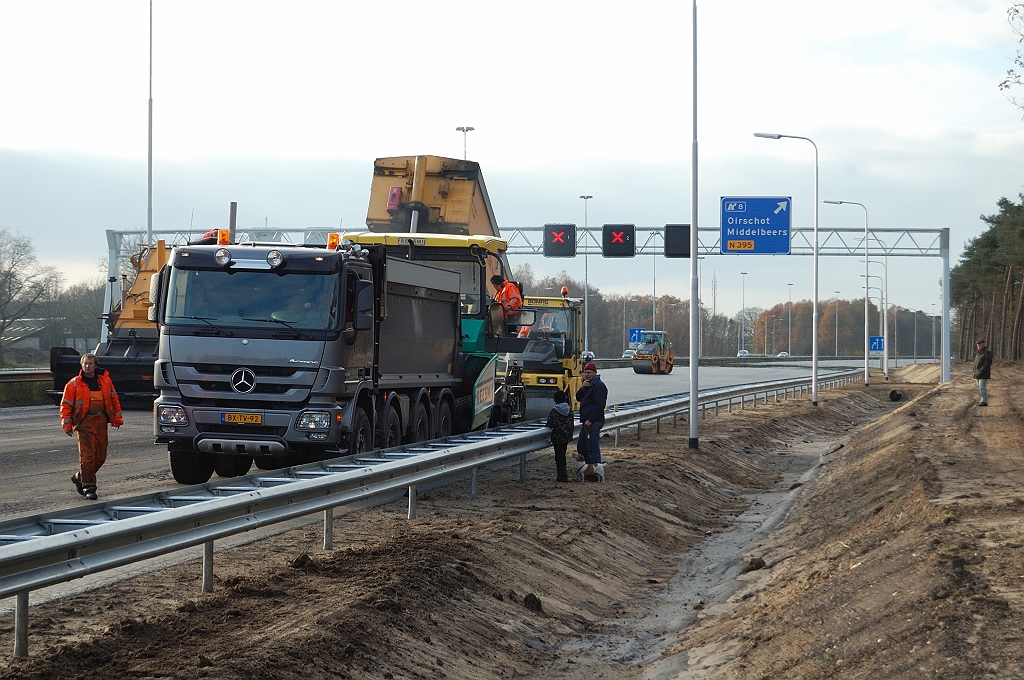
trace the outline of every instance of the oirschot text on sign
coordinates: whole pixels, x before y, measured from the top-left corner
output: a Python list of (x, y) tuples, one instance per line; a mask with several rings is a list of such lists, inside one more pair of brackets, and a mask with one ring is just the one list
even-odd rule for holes
[(791, 254), (791, 230), (792, 202), (790, 197), (721, 197), (721, 254)]

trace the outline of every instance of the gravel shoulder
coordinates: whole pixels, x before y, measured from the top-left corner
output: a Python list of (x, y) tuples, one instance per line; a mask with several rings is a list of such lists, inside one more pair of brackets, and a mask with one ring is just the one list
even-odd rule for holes
[[(1024, 370), (998, 365), (989, 408), (977, 408), (973, 382), (957, 367), (952, 384), (936, 387), (937, 366), (897, 371), (895, 381), (822, 392), (816, 409), (805, 398), (712, 416), (702, 421), (700, 453), (688, 451), (686, 426), (623, 430), (618, 448), (606, 441), (607, 484), (556, 484), (549, 452), (530, 461), (525, 485), (514, 468), (482, 476), (478, 500), (469, 499), (469, 480), (419, 494), (416, 520), (407, 521), (403, 502), (335, 518), (334, 551), (324, 552), (318, 523), (215, 554), (216, 592), (200, 594), (201, 564), (192, 561), (30, 609), (30, 659), (13, 661), (13, 616), (0, 616), (0, 678), (567, 678), (819, 678), (843, 673), (855, 677), (1022, 677), (1019, 667), (1022, 533), (1018, 520), (1024, 506), (1020, 399), (1013, 391)], [(893, 404), (886, 396), (896, 385), (904, 399)]]

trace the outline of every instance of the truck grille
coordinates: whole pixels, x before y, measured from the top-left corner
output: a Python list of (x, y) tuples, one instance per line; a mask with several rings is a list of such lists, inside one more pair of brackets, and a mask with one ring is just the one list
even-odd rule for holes
[[(298, 369), (290, 367), (270, 366), (247, 366), (258, 376), (289, 377), (294, 375)], [(231, 375), (236, 369), (244, 367), (239, 365), (212, 364), (204, 363), (193, 364), (194, 368), (197, 372), (207, 374), (218, 374)]]
[(197, 398), (181, 394), (180, 398), (183, 405), (212, 407), (224, 409), (251, 409), (256, 408), (262, 410), (288, 410), (305, 407), (307, 399), (292, 402), (274, 401), (263, 401), (255, 402), (251, 400), (212, 398)]
[(197, 424), (197, 430), (201, 433), (239, 434), (254, 435), (271, 435), (280, 437), (284, 437), (287, 432), (287, 427), (253, 426), (233, 426), (218, 424)]
[[(292, 386), (285, 384), (278, 384), (258, 383), (252, 393), (261, 394), (283, 394), (289, 390)], [(215, 392), (222, 392), (234, 394), (228, 382), (216, 381), (200, 381), (197, 383), (203, 390)]]

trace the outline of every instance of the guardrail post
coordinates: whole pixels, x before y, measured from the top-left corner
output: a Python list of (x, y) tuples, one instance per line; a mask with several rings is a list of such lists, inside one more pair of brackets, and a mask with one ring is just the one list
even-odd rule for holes
[(637, 440), (639, 441), (643, 438), (641, 437), (642, 431), (642, 423), (638, 421), (637, 426)]
[(212, 593), (214, 589), (213, 584), (213, 557), (214, 541), (208, 541), (204, 543), (202, 590), (203, 593)]
[(656, 433), (660, 435), (660, 417), (659, 417), (655, 419), (656, 421)]
[(333, 550), (333, 508), (328, 508), (324, 510), (324, 539), (323, 546), (324, 550)]
[(416, 518), (416, 485), (410, 485), (408, 488), (408, 519), (411, 520)]
[(478, 499), (478, 467), (473, 467), (471, 475), (471, 499)]
[(520, 475), (520, 483), (526, 483), (526, 461), (527, 457), (525, 453), (520, 455), (520, 463), (519, 467)]
[(27, 591), (16, 595), (15, 622), (15, 634), (14, 657), (19, 658), (23, 658), (28, 657), (28, 614), (29, 594)]
[(614, 446), (617, 448), (619, 445), (619, 434), (620, 428), (615, 428), (615, 435)]

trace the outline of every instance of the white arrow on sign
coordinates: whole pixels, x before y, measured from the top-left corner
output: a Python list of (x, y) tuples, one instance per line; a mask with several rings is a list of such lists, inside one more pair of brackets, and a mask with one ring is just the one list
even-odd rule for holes
[(778, 206), (774, 212), (774, 214), (779, 214), (780, 211), (785, 211), (787, 208), (787, 201), (780, 201), (779, 203), (778, 201)]

